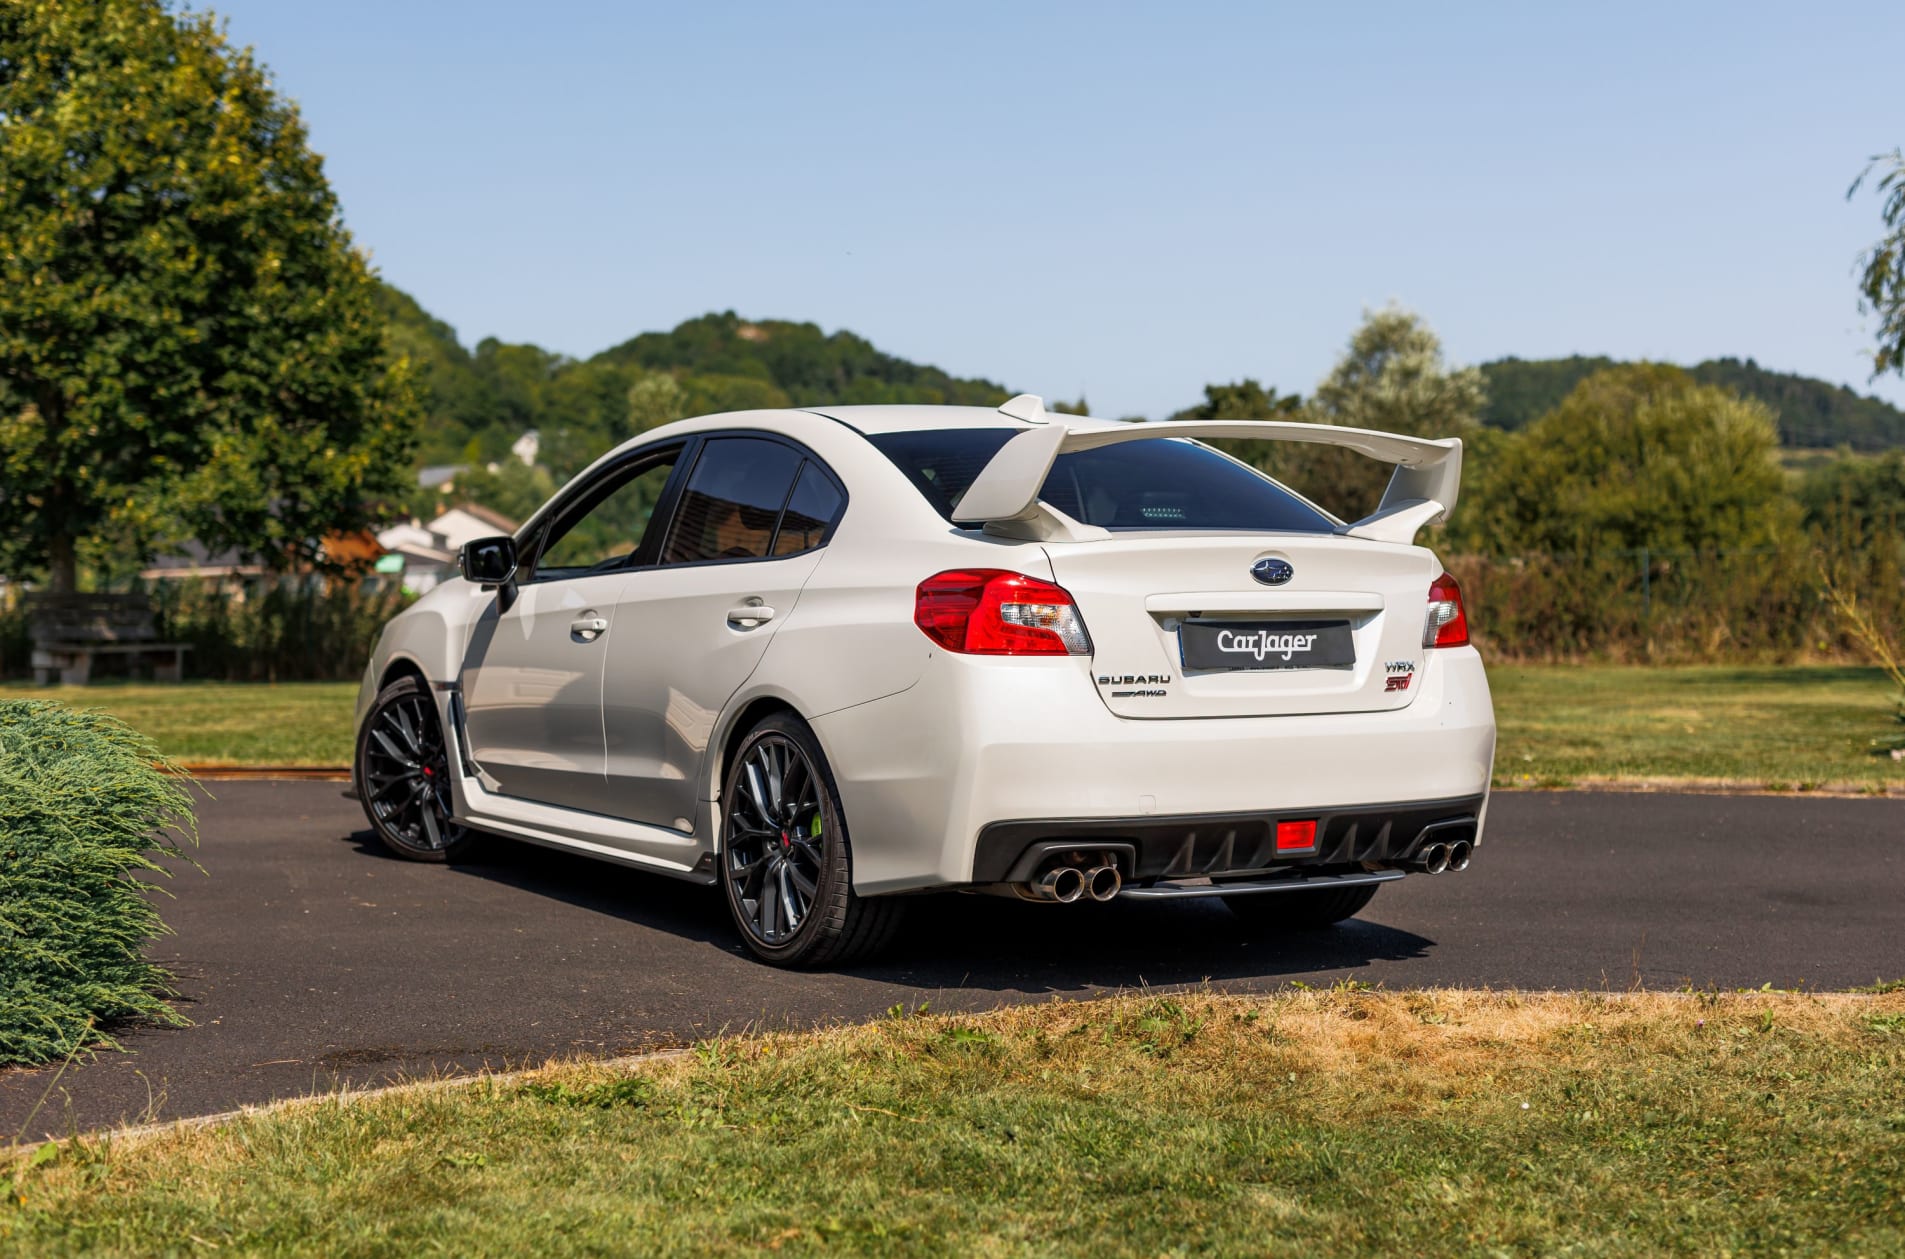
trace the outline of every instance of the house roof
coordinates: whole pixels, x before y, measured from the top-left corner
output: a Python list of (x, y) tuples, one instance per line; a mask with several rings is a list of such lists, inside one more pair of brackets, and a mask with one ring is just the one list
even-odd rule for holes
[(513, 534), (520, 526), (520, 522), (511, 519), (503, 514), (481, 504), (465, 500), (448, 505), (440, 515), (453, 511), (460, 511), (489, 526), (493, 527), (498, 534)]

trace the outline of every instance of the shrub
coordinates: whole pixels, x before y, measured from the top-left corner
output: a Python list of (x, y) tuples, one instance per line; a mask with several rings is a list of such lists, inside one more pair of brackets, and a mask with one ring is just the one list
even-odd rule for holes
[(86, 1044), (114, 1045), (106, 1026), (136, 1017), (175, 1024), (184, 1022), (166, 1003), (171, 977), (143, 956), (144, 943), (166, 930), (137, 872), (166, 873), (162, 858), (188, 858), (183, 845), (196, 843), (196, 827), (185, 779), (142, 737), (111, 716), (44, 701), (0, 701), (0, 1065), (46, 1062)]
[(395, 587), (378, 589), (354, 582), (295, 577), (262, 579), (235, 591), (216, 582), (179, 579), (156, 583), (147, 592), (152, 600), (160, 638), (193, 644), (186, 668), (194, 678), (268, 682), (354, 680), (360, 676), (384, 624), (413, 598)]
[(1905, 580), (1898, 547), (1819, 539), (1814, 544), (1795, 540), (1781, 547), (1737, 552), (1657, 552), (1646, 550), (1585, 555), (1543, 554), (1511, 556), (1445, 555), (1446, 566), (1461, 584), (1477, 643), (1492, 662), (1551, 662), (1593, 659), (1638, 663), (1770, 663), (1859, 659), (1862, 645), (1837, 616), (1819, 578), (1821, 563), (1829, 564), (1847, 589), (1864, 593), (1871, 618), (1884, 628), (1905, 625)]

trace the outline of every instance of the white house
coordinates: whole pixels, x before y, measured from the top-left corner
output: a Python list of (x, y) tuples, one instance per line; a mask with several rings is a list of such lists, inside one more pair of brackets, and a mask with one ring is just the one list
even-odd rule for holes
[[(514, 532), (519, 524), (479, 504), (463, 503), (449, 507), (427, 522), (414, 518), (378, 532), (377, 541), (388, 554), (377, 570), (387, 574), (401, 574), (403, 586), (421, 593), (430, 589), (456, 571), (458, 553), (463, 545), (479, 538)], [(390, 562), (391, 557), (401, 557), (401, 568)]]

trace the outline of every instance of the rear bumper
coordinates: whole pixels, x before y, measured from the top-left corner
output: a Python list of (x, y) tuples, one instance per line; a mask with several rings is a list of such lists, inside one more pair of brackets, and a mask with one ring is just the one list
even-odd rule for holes
[[(1116, 852), (1125, 881), (1257, 876), (1294, 868), (1387, 866), (1407, 862), (1433, 837), (1444, 842), (1477, 839), (1485, 795), (1378, 806), (1297, 808), (1260, 813), (1093, 819), (1054, 819), (995, 822), (985, 825), (976, 838), (971, 876), (974, 883), (1022, 882), (1031, 878), (1057, 855), (1073, 851)], [(1315, 843), (1303, 849), (1278, 849), (1277, 822), (1314, 822)]]
[[(1264, 718), (1137, 720), (1114, 716), (1097, 696), (1087, 660), (984, 658), (937, 653), (912, 689), (828, 715), (813, 722), (835, 773), (852, 836), (856, 890), (866, 895), (998, 881), (997, 864), (1019, 859), (1012, 846), (1058, 828), (1057, 839), (1097, 836), (1110, 827), (1143, 836), (1146, 851), (1166, 852), (1214, 816), (1240, 832), (1231, 842), (1233, 854), (1276, 818), (1393, 818), (1385, 846), (1394, 845), (1415, 809), (1472, 801), (1478, 841), (1485, 817), (1495, 738), (1492, 706), (1480, 658), (1471, 648), (1430, 652), (1411, 705), (1395, 711)], [(1349, 853), (1374, 842), (1368, 828), (1332, 822), (1321, 829), (1325, 843), (1347, 844)], [(1222, 841), (1199, 833), (1192, 860)]]

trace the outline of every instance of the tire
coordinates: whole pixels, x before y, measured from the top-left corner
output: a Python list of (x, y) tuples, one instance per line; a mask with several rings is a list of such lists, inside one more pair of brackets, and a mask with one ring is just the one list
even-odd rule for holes
[(1368, 905), (1378, 890), (1378, 885), (1368, 885), (1286, 892), (1247, 894), (1224, 898), (1226, 905), (1240, 921), (1250, 926), (1264, 929), (1311, 930), (1326, 928), (1353, 917)]
[(751, 729), (724, 775), (719, 866), (724, 896), (736, 927), (748, 949), (761, 960), (787, 969), (835, 966), (872, 956), (890, 943), (904, 911), (903, 902), (890, 898), (860, 898), (852, 888), (849, 834), (831, 771), (811, 728), (788, 712), (770, 716)]
[(448, 750), (435, 703), (425, 684), (413, 676), (397, 679), (380, 691), (360, 727), (353, 767), (353, 784), (373, 831), (390, 853), (411, 861), (443, 862), (465, 858), (479, 846), (480, 834), (454, 821)]

